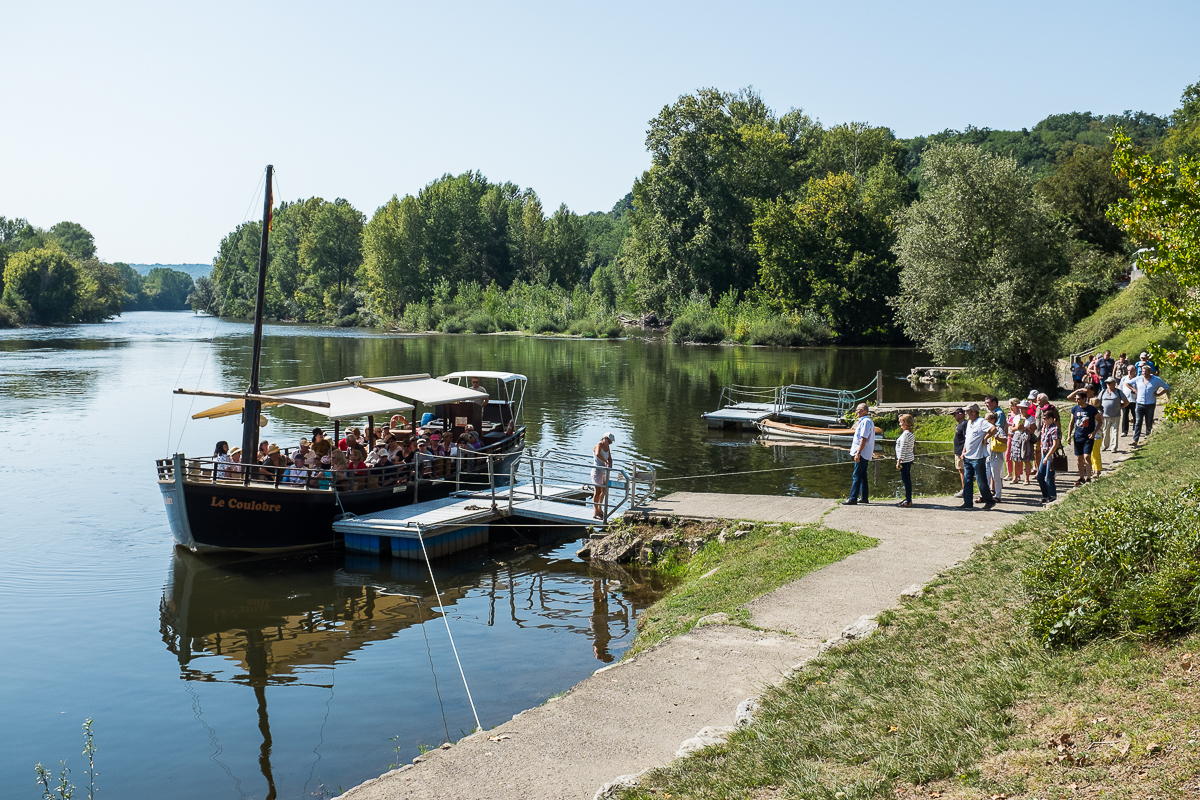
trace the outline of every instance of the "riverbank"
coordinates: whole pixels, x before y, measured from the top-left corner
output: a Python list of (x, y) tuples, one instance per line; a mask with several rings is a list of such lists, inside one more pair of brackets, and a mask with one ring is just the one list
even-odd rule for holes
[[(468, 736), (454, 746), (425, 755), (413, 764), (356, 788), (346, 795), (359, 800), (390, 798), (461, 798), (592, 797), (599, 787), (617, 778), (670, 763), (684, 744), (709, 728), (701, 740), (730, 733), (738, 707), (802, 673), (827, 642), (840, 642), (846, 629), (870, 630), (872, 618), (895, 606), (902, 594), (916, 594), (971, 555), (976, 546), (1023, 515), (1037, 509), (1035, 492), (1023, 486), (1008, 488), (1009, 498), (993, 511), (954, 512), (954, 498), (923, 499), (910, 511), (886, 505), (847, 507), (826, 499), (771, 497), (768, 505), (757, 495), (703, 495), (731, 518), (777, 520), (784, 505), (791, 522), (778, 525), (778, 536), (817, 527), (870, 537), (879, 543), (785, 585), (745, 605), (744, 619), (715, 617), (702, 625), (681, 623), (685, 631), (593, 675), (555, 701), (523, 713), (493, 729)], [(651, 510), (687, 517), (695, 504), (668, 496)], [(691, 605), (688, 615), (720, 614), (720, 606)], [(693, 580), (722, 581), (720, 567)], [(764, 533), (766, 525), (751, 526)]]

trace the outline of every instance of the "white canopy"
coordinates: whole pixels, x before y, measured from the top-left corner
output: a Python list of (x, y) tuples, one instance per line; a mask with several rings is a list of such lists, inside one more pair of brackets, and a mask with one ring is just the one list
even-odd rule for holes
[(436, 405), (456, 402), (473, 401), (486, 397), (485, 393), (435, 379), (424, 374), (415, 376), (407, 376), (396, 378), (362, 379), (360, 383), (371, 388), (427, 405)]
[(476, 371), (465, 371), (453, 372), (438, 379), (444, 381), (457, 378), (468, 378), (472, 377), (483, 378), (498, 379), (507, 382), (514, 380), (527, 380), (524, 375), (509, 372), (497, 371), (478, 370)]
[[(269, 390), (261, 394), (282, 397), (278, 402), (264, 402), (262, 406), (287, 405), (322, 415), (331, 420), (355, 419), (370, 416), (381, 416), (412, 411), (415, 406), (407, 400), (432, 405), (478, 399), (487, 396), (477, 391), (433, 379), (427, 374), (366, 379), (358, 376), (331, 383)], [(193, 415), (193, 419), (222, 417), (242, 413), (245, 400), (235, 399)], [(288, 399), (319, 400), (330, 403), (328, 408), (289, 403)]]

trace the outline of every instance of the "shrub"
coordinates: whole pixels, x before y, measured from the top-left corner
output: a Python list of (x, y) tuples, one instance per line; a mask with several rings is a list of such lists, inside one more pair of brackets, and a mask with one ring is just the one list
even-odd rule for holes
[(465, 328), (476, 334), (486, 334), (494, 331), (498, 329), (494, 319), (484, 311), (480, 311), (468, 316), (464, 322)]
[(567, 334), (582, 336), (588, 338), (595, 338), (597, 334), (595, 323), (589, 319), (581, 319), (573, 321), (569, 324), (566, 330)]
[(463, 332), (467, 327), (465, 321), (459, 317), (455, 316), (445, 318), (440, 325), (441, 332), (454, 334)]
[(726, 339), (726, 331), (720, 323), (712, 319), (698, 319), (692, 315), (674, 320), (668, 334), (670, 341), (677, 343), (691, 342), (702, 343), (718, 343)]
[(5, 328), (15, 328), (19, 327), (19, 319), (17, 313), (12, 309), (6, 305), (0, 304), (0, 329)]
[(620, 338), (624, 333), (624, 328), (617, 319), (609, 319), (596, 324), (595, 329), (598, 336), (606, 338)]
[(534, 334), (555, 333), (561, 332), (562, 328), (556, 323), (546, 318), (539, 318), (532, 321), (529, 326), (529, 331)]
[(1200, 623), (1200, 482), (1171, 494), (1153, 493), (1117, 499), (1109, 508), (1078, 519), (1078, 527), (1061, 533), (1022, 575), (1030, 600), (1027, 612), (1031, 629), (1046, 647), (1080, 645), (1101, 636), (1129, 635), (1158, 638), (1183, 634)]

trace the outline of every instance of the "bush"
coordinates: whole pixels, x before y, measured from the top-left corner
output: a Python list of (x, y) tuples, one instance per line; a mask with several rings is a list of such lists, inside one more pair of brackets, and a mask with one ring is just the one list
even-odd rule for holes
[(1046, 647), (1080, 645), (1101, 636), (1131, 635), (1153, 639), (1183, 634), (1200, 623), (1200, 482), (1170, 494), (1152, 493), (1115, 500), (1111, 507), (1078, 519), (1078, 527), (1060, 534), (1022, 576), (1030, 600), (1027, 612), (1031, 629)]
[(678, 343), (690, 342), (701, 343), (718, 343), (726, 339), (726, 330), (720, 323), (712, 319), (699, 319), (695, 317), (690, 316), (677, 319), (673, 322), (668, 335), (671, 342)]
[(624, 333), (624, 327), (615, 319), (610, 319), (605, 321), (597, 323), (595, 329), (598, 336), (606, 338), (620, 338)]
[(529, 331), (534, 334), (554, 333), (558, 333), (562, 331), (562, 327), (550, 320), (545, 318), (539, 318), (532, 321), (529, 326)]
[(498, 329), (494, 318), (485, 312), (479, 311), (467, 317), (464, 323), (465, 328), (476, 334), (485, 334), (493, 332)]
[(20, 322), (17, 313), (6, 305), (0, 304), (0, 329), (7, 328), (16, 328), (20, 326)]
[(567, 334), (582, 336), (586, 338), (595, 338), (597, 334), (595, 323), (589, 319), (582, 319), (573, 321), (569, 324), (566, 330)]
[(467, 328), (465, 321), (456, 316), (454, 317), (448, 317), (443, 320), (440, 326), (441, 332), (454, 334), (461, 333)]

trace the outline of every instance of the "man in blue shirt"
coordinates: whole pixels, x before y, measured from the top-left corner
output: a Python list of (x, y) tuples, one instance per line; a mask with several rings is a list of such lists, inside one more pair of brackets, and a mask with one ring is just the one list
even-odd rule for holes
[(1140, 353), (1139, 360), (1136, 364), (1137, 375), (1140, 375), (1144, 366), (1149, 366), (1153, 375), (1154, 373), (1156, 376), (1159, 370), (1157, 366), (1149, 356), (1147, 352), (1144, 351)]
[(850, 451), (854, 461), (852, 485), (849, 497), (842, 505), (858, 505), (860, 495), (862, 504), (869, 504), (868, 468), (873, 457), (875, 438), (875, 426), (868, 414), (869, 408), (866, 403), (860, 403), (856, 409), (857, 419)]
[(1144, 422), (1147, 438), (1150, 434), (1153, 426), (1157, 397), (1162, 394), (1170, 391), (1169, 385), (1159, 377), (1152, 374), (1151, 363), (1146, 363), (1144, 359), (1141, 363), (1141, 375), (1128, 383), (1135, 393), (1134, 400), (1136, 404), (1135, 423), (1133, 438), (1133, 446), (1138, 446)]
[(1096, 361), (1096, 372), (1102, 384), (1110, 377), (1112, 377), (1115, 364), (1115, 360), (1111, 356), (1111, 350), (1106, 350), (1101, 358)]

